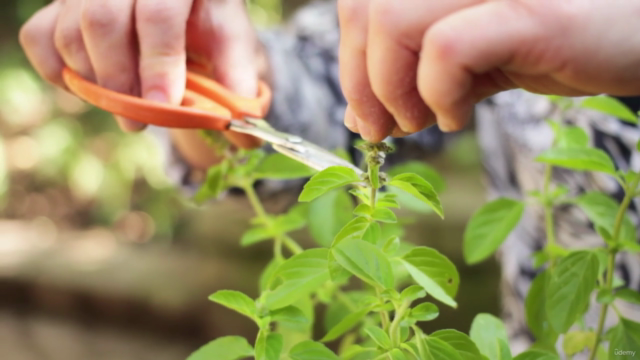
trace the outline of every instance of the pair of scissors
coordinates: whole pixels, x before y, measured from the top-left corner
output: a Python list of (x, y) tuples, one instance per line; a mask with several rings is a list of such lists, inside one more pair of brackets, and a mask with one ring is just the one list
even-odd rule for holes
[(83, 78), (67, 67), (63, 71), (63, 78), (67, 86), (76, 96), (97, 107), (120, 116), (147, 124), (171, 128), (194, 129), (204, 129), (220, 131), (232, 131), (251, 135), (270, 143), (275, 150), (312, 168), (320, 171), (332, 166), (343, 166), (351, 168), (359, 175), (364, 173), (361, 169), (333, 153), (295, 135), (279, 131), (270, 126), (264, 119), (270, 105), (272, 94), (271, 89), (263, 82), (259, 82), (259, 92), (257, 98), (247, 98), (239, 96), (215, 81), (192, 70), (187, 71), (186, 89), (181, 105), (172, 105), (153, 102), (138, 97), (120, 93), (102, 87)]

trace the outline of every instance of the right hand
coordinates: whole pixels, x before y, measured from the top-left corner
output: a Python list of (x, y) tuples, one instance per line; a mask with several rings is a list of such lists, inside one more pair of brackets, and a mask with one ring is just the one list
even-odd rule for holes
[[(62, 88), (66, 88), (62, 78), (62, 70), (66, 65), (85, 78), (109, 89), (163, 103), (180, 104), (185, 89), (187, 57), (205, 67), (209, 75), (240, 95), (251, 97), (257, 94), (257, 84), (263, 62), (260, 44), (247, 14), (244, 0), (56, 0), (35, 14), (23, 27), (20, 33), (20, 41), (31, 63), (43, 78)], [(144, 124), (126, 119), (118, 119), (119, 126), (126, 131), (136, 131), (144, 128)], [(236, 134), (232, 140), (242, 146), (252, 141), (245, 136), (238, 138)]]

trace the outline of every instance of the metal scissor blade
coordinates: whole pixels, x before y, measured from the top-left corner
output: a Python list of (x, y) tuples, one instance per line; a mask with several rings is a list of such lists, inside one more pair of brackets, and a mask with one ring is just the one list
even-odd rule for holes
[(264, 120), (251, 118), (247, 118), (244, 122), (235, 120), (231, 122), (230, 130), (255, 136), (268, 142), (272, 145), (275, 150), (314, 169), (321, 171), (332, 166), (344, 166), (352, 169), (359, 175), (363, 175), (364, 171), (335, 154), (321, 147), (294, 135), (278, 131), (273, 128)]

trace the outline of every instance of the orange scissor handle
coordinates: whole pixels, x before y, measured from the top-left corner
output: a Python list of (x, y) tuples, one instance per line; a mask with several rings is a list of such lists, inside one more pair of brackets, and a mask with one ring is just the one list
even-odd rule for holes
[(239, 96), (215, 81), (191, 71), (187, 71), (187, 81), (185, 93), (181, 105), (172, 105), (153, 102), (142, 98), (113, 91), (86, 80), (67, 67), (63, 71), (63, 79), (70, 90), (80, 98), (99, 108), (132, 120), (163, 127), (200, 129), (227, 130), (232, 119), (240, 119), (244, 117), (252, 117), (261, 118), (266, 115), (271, 101), (272, 94), (270, 88), (260, 80), (258, 98), (247, 98)]

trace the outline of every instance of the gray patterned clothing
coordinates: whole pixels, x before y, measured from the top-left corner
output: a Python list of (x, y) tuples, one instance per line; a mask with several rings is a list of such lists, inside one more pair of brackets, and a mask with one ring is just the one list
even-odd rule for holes
[[(297, 13), (287, 27), (262, 33), (261, 38), (268, 52), (273, 74), (274, 99), (268, 119), (273, 126), (281, 130), (297, 134), (326, 148), (348, 148), (354, 137), (342, 124), (346, 102), (340, 90), (338, 71), (338, 54), (339, 30), (335, 4), (331, 2), (319, 2), (308, 6)], [(557, 115), (557, 109), (544, 97), (520, 91), (510, 91), (494, 96), (477, 106), (475, 120), (480, 143), (483, 150), (491, 197), (502, 196), (520, 198), (529, 191), (542, 188), (544, 168), (533, 161), (534, 156), (551, 146), (552, 131), (544, 120)], [(536, 273), (531, 260), (532, 253), (542, 248), (545, 241), (543, 209), (529, 207), (516, 231), (512, 233), (500, 252), (503, 274), (502, 285), (504, 316), (509, 328), (514, 352), (518, 353), (526, 348), (532, 339), (525, 325), (523, 301), (526, 293)], [(640, 159), (633, 149), (640, 136), (638, 128), (593, 112), (576, 110), (565, 114), (564, 122), (582, 126), (590, 135), (596, 145), (615, 157), (617, 167), (640, 169)], [(561, 245), (586, 247), (601, 245), (591, 225), (583, 214), (572, 208), (556, 210), (558, 238)], [(622, 189), (610, 178), (596, 174), (557, 171), (552, 175), (555, 181), (569, 185), (572, 193), (578, 193), (588, 190), (601, 190), (620, 199)], [(396, 139), (397, 159), (403, 159), (440, 150), (447, 138), (434, 127), (403, 139)], [(630, 255), (622, 255), (619, 259), (617, 275), (636, 290), (640, 287), (640, 263)], [(178, 183), (189, 185), (189, 168), (176, 152), (171, 149), (170, 173)], [(624, 310), (630, 317), (640, 319), (640, 312), (627, 306)], [(593, 326), (596, 321), (596, 314), (589, 314), (588, 324)], [(638, 99), (630, 99), (632, 106), (639, 107)], [(161, 136), (163, 143), (170, 148), (167, 136)], [(637, 207), (632, 204), (633, 213)]]

